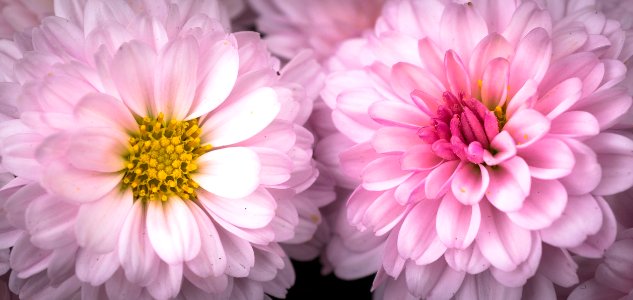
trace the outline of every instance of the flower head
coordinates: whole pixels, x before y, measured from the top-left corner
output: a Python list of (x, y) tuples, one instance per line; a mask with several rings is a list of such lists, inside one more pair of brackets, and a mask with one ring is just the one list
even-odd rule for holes
[[(463, 275), (487, 272), (502, 285), (510, 287), (522, 286), (537, 273), (545, 246), (590, 257), (600, 256), (614, 238), (613, 213), (601, 196), (620, 192), (633, 184), (631, 176), (616, 176), (633, 165), (627, 145), (629, 138), (611, 129), (631, 106), (631, 97), (618, 85), (627, 73), (621, 49), (626, 35), (617, 22), (607, 19), (590, 3), (569, 1), (559, 6), (530, 1), (506, 2), (487, 1), (460, 3), (440, 1), (403, 1), (387, 3), (373, 33), (360, 41), (352, 41), (361, 52), (340, 54), (350, 67), (330, 75), (322, 95), (333, 111), (332, 116), (336, 129), (356, 144), (339, 155), (343, 170), (360, 182), (347, 204), (349, 221), (359, 229), (387, 236), (382, 268), (376, 280), (414, 276), (445, 259), (451, 270)], [(416, 280), (406, 280), (409, 291), (417, 297), (428, 297), (427, 290), (418, 288)], [(598, 43), (591, 35), (601, 36)]]
[(352, 0), (334, 1), (330, 0), (318, 1), (303, 0), (297, 1), (269, 0), (261, 1), (256, 0), (248, 2), (258, 15), (256, 23), (259, 30), (267, 35), (266, 39), (273, 53), (287, 59), (291, 58), (304, 48), (309, 48), (314, 50), (317, 57), (321, 60), (325, 60), (335, 52), (340, 42), (346, 39), (358, 37), (364, 32), (372, 28), (383, 4), (384, 0), (373, 0), (367, 1)]
[(16, 88), (17, 119), (0, 123), (2, 163), (24, 186), (4, 204), (11, 215), (10, 224), (24, 231), (16, 240), (11, 255), (12, 275), (18, 283), (14, 287), (23, 299), (45, 295), (66, 299), (74, 295), (106, 295), (114, 299), (192, 297), (243, 298), (268, 293), (281, 298), (295, 279), (291, 264), (278, 243), (292, 239), (299, 220), (294, 197), (310, 185), (318, 173), (311, 159), (312, 135), (302, 127), (312, 106), (303, 87), (286, 74), (294, 72), (312, 74), (314, 66), (307, 54), (302, 56), (309, 69), (296, 62), (278, 71), (279, 62), (270, 56), (256, 32), (228, 33), (225, 9), (215, 1), (157, 1), (149, 3), (118, 1), (59, 2), (55, 16), (46, 18), (34, 30), (29, 44), (20, 45), (18, 59), (6, 85)]

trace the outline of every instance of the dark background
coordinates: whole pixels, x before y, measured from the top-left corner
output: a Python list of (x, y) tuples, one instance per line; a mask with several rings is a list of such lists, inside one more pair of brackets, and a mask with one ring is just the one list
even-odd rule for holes
[(318, 259), (308, 262), (303, 262), (293, 261), (293, 265), (295, 269), (296, 275), (295, 285), (289, 289), (286, 299), (291, 300), (316, 299), (349, 299), (360, 300), (371, 299), (371, 293), (370, 291), (373, 279), (373, 275), (360, 279), (351, 281), (347, 281), (339, 279), (332, 274), (325, 276), (320, 275), (321, 266)]

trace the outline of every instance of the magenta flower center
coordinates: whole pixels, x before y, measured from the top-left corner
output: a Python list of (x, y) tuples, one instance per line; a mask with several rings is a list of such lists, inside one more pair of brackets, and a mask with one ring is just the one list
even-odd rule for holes
[(501, 107), (497, 107), (494, 112), (490, 111), (478, 100), (474, 98), (466, 98), (461, 93), (457, 96), (448, 91), (443, 94), (444, 104), (438, 106), (436, 113), (432, 118), (431, 125), (419, 128), (418, 135), (422, 140), (431, 145), (432, 151), (438, 156), (446, 160), (454, 160), (459, 159), (477, 164), (483, 163), (484, 149), (489, 149), (491, 141), (499, 132), (500, 128), (505, 122), (505, 116)]

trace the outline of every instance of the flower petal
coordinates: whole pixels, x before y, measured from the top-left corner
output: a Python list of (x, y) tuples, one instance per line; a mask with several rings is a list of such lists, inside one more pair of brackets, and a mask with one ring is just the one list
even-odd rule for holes
[(397, 247), (400, 257), (413, 259), (418, 264), (427, 264), (436, 260), (444, 254), (446, 248), (439, 239), (434, 225), (437, 211), (440, 201), (432, 200), (424, 200), (417, 204), (407, 215), (402, 225), (398, 234)]
[(225, 252), (218, 233), (212, 221), (198, 205), (188, 200), (187, 204), (193, 215), (200, 231), (201, 245), (200, 253), (194, 258), (186, 263), (188, 269), (196, 275), (200, 277), (206, 278), (210, 276), (218, 276), (223, 275), (227, 265)]
[(75, 231), (78, 245), (95, 253), (105, 253), (113, 251), (117, 245), (121, 229), (128, 214), (131, 210), (133, 203), (133, 196), (131, 190), (127, 190), (124, 192), (117, 190), (113, 190), (108, 194), (96, 201), (82, 205), (77, 216)]
[(459, 95), (463, 93), (467, 96), (471, 95), (471, 80), (467, 70), (464, 64), (457, 53), (452, 50), (447, 51), (444, 59), (444, 63), (446, 72), (446, 77), (449, 84), (450, 88), (454, 95)]
[(417, 129), (429, 122), (429, 118), (416, 107), (410, 104), (391, 101), (377, 101), (370, 106), (368, 112), (370, 117), (376, 121), (384, 125), (389, 125)]
[(596, 233), (600, 230), (603, 220), (603, 216), (600, 208), (596, 200), (593, 196), (587, 194), (580, 196), (569, 196), (567, 205), (561, 216), (550, 226), (541, 230), (541, 236), (543, 241), (553, 246), (564, 248), (569, 248), (579, 246), (587, 237)]
[(487, 169), (482, 165), (478, 165), (466, 163), (463, 163), (459, 169), (455, 172), (455, 176), (451, 183), (451, 187), (452, 193), (458, 201), (465, 205), (472, 205), (478, 203), (483, 197), (487, 189), (490, 182), (490, 178)]
[(452, 249), (464, 249), (470, 246), (477, 235), (481, 220), (481, 213), (478, 205), (464, 205), (458, 201), (451, 193), (447, 193), (442, 200), (437, 213), (436, 224), (437, 235), (445, 246)]
[(431, 145), (421, 144), (408, 149), (401, 158), (401, 168), (404, 170), (414, 170), (416, 171), (429, 170), (434, 168), (444, 161), (443, 159), (435, 155), (430, 146)]
[(187, 119), (191, 119), (196, 118), (210, 112), (223, 103), (234, 87), (239, 68), (239, 57), (238, 52), (234, 45), (228, 40), (222, 40), (215, 43), (208, 52), (210, 54), (200, 57), (203, 61), (198, 76), (200, 80), (196, 91), (196, 95)]
[(127, 279), (132, 282), (144, 286), (150, 283), (154, 278), (158, 270), (160, 262), (153, 249), (147, 233), (145, 208), (142, 201), (135, 201), (129, 212), (121, 229), (118, 247), (118, 252), (119, 260), (124, 271)]
[(52, 162), (44, 171), (42, 181), (42, 185), (47, 189), (55, 194), (76, 202), (88, 202), (96, 200), (102, 197), (113, 190), (120, 183), (123, 173), (106, 173), (82, 170), (60, 162)]
[(154, 99), (154, 77), (153, 68), (155, 65), (156, 55), (152, 49), (144, 43), (134, 41), (123, 44), (115, 55), (110, 66), (112, 77), (117, 89), (126, 105), (136, 114), (140, 116), (145, 116), (151, 112), (156, 112), (153, 107)]
[(260, 132), (274, 120), (280, 109), (280, 105), (277, 99), (277, 95), (273, 89), (268, 87), (262, 87), (230, 103), (225, 103), (222, 107), (218, 108), (202, 126), (203, 132), (208, 142), (217, 147), (234, 144), (252, 137)]
[(550, 65), (552, 50), (552, 43), (548, 32), (543, 28), (535, 28), (519, 41), (510, 65), (509, 94), (513, 95), (530, 79), (540, 82), (543, 78)]
[(367, 189), (370, 190), (380, 191), (392, 188), (402, 183), (411, 175), (411, 171), (402, 170), (400, 164), (400, 157), (398, 156), (392, 155), (376, 159), (368, 164), (363, 170), (362, 177), (362, 186)]
[(503, 129), (503, 130), (508, 132), (514, 139), (518, 148), (523, 148), (538, 140), (548, 132), (550, 128), (550, 121), (537, 111), (530, 109), (525, 109), (519, 111), (508, 120)]
[(380, 153), (401, 152), (405, 152), (416, 145), (420, 145), (422, 141), (416, 133), (416, 130), (412, 130), (408, 128), (386, 126), (388, 127), (380, 127), (375, 133), (371, 143), (376, 152)]
[(516, 211), (521, 208), (526, 197), (530, 191), (531, 180), (529, 168), (525, 161), (518, 156), (506, 161), (495, 168), (488, 168), (488, 172), (490, 176), (490, 182), (486, 196), (489, 201), (498, 209), (505, 212)]
[(197, 42), (192, 36), (187, 38), (179, 39), (167, 47), (159, 59), (159, 64), (155, 79), (154, 89), (157, 112), (164, 112), (167, 119), (183, 120), (187, 115), (192, 105), (195, 96), (199, 51)]
[(200, 235), (198, 227), (188, 207), (183, 203), (181, 199), (173, 198), (164, 202), (160, 201), (149, 201), (147, 208), (147, 215), (146, 224), (148, 237), (157, 255), (165, 262), (169, 264), (178, 264), (192, 259), (198, 255), (201, 247)]
[(253, 150), (243, 147), (231, 147), (211, 151), (203, 155), (198, 158), (199, 171), (192, 176), (193, 180), (199, 184), (202, 188), (218, 196), (235, 199), (250, 195), (258, 187), (261, 167), (259, 158)]
[(524, 229), (516, 225), (503, 213), (486, 204), (480, 205), (481, 211), (481, 224), (476, 240), (478, 246), (483, 256), (496, 268), (505, 271), (512, 271), (528, 258), (533, 241), (529, 230)]
[(255, 229), (264, 227), (269, 224), (275, 215), (276, 204), (275, 200), (269, 192), (263, 188), (259, 188), (249, 195), (242, 198), (229, 199), (213, 195), (200, 190), (198, 194), (201, 203), (205, 208), (226, 221), (238, 227)]
[(555, 86), (537, 100), (535, 105), (535, 109), (547, 116), (550, 120), (555, 118), (566, 111), (580, 99), (582, 88), (582, 83), (580, 79), (576, 78), (570, 78)]
[(508, 213), (508, 217), (516, 224), (526, 229), (533, 230), (539, 230), (548, 227), (557, 219), (561, 216), (567, 203), (567, 193), (565, 188), (558, 180), (547, 180), (533, 179), (530, 194), (525, 200), (521, 209), (515, 212)]
[(531, 176), (540, 179), (558, 179), (566, 176), (570, 174), (575, 164), (574, 155), (567, 145), (563, 142), (557, 139), (544, 138), (538, 141), (525, 148), (519, 150), (518, 155), (525, 160), (529, 167)]
[(454, 176), (456, 170), (460, 163), (459, 161), (446, 161), (431, 171), (428, 175), (426, 179), (425, 188), (425, 194), (428, 199), (435, 199), (442, 196), (448, 188), (451, 181)]

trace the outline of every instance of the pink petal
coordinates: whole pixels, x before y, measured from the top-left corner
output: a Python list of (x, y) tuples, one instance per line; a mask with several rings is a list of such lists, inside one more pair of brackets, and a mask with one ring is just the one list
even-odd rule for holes
[(227, 264), (225, 274), (236, 277), (244, 277), (248, 275), (251, 268), (254, 266), (255, 260), (253, 249), (250, 243), (223, 230), (219, 230), (218, 233), (222, 242), (225, 252), (227, 255)]
[(362, 221), (369, 206), (379, 197), (384, 193), (389, 193), (389, 191), (383, 192), (369, 191), (359, 186), (354, 191), (349, 197), (347, 201), (347, 219), (350, 225), (355, 226), (360, 228), (364, 228)]
[(514, 95), (526, 82), (528, 79), (532, 79), (540, 83), (549, 67), (552, 50), (552, 43), (548, 33), (544, 28), (536, 28), (523, 37), (518, 43), (515, 54), (510, 65), (510, 78), (509, 83), (510, 91), (510, 95)]
[(429, 120), (428, 116), (427, 116), (416, 107), (409, 104), (392, 101), (379, 101), (373, 103), (369, 108), (368, 112), (370, 117), (383, 125), (387, 125), (403, 127), (414, 129), (417, 129), (424, 125), (428, 124)]
[(218, 196), (234, 199), (244, 197), (251, 194), (259, 185), (259, 181), (261, 166), (258, 155), (252, 150), (244, 147), (229, 147), (210, 151), (198, 158), (199, 171), (192, 176), (193, 180), (199, 184), (202, 188)]
[(466, 273), (454, 270), (443, 261), (439, 260), (431, 264), (422, 266), (411, 263), (407, 264), (405, 276), (406, 276), (407, 287), (411, 293), (417, 297), (421, 297), (427, 299), (448, 299), (454, 295), (460, 287)]
[(508, 217), (516, 224), (526, 229), (533, 230), (539, 230), (549, 226), (562, 215), (567, 203), (567, 193), (565, 188), (558, 180), (547, 180), (533, 179), (530, 194), (525, 200), (521, 209), (515, 212), (508, 213)]
[(478, 80), (483, 80), (484, 71), (492, 60), (498, 58), (508, 59), (513, 53), (513, 48), (503, 36), (495, 32), (494, 31), (480, 41), (474, 50), (469, 65), (469, 71), (472, 78), (471, 83), (473, 93), (473, 97), (477, 97), (481, 96), (479, 91)]
[(457, 53), (452, 50), (447, 51), (444, 59), (444, 63), (446, 72), (446, 77), (449, 84), (450, 88), (454, 95), (458, 95), (462, 93), (466, 95), (471, 95), (471, 80), (467, 70), (464, 64)]
[(407, 207), (398, 203), (395, 199), (393, 190), (385, 192), (374, 200), (369, 206), (366, 211), (363, 218), (362, 223), (371, 228), (375, 231), (376, 235), (381, 235), (389, 232), (405, 215), (407, 211)]
[(412, 201), (419, 200), (414, 196), (419, 194), (417, 193), (424, 193), (423, 187), (425, 179), (428, 173), (426, 172), (416, 172), (404, 182), (397, 187), (395, 191), (395, 198), (398, 203), (404, 205)]
[(94, 253), (104, 253), (113, 251), (117, 245), (119, 235), (125, 220), (133, 205), (133, 199), (132, 192), (129, 190), (122, 192), (118, 190), (113, 190), (99, 200), (82, 205), (77, 216), (75, 231), (78, 245), (89, 250)]
[(484, 204), (480, 205), (481, 211), (481, 223), (479, 232), (476, 238), (477, 244), (482, 254), (494, 267), (503, 271), (512, 271), (529, 257), (533, 241), (530, 232), (516, 225), (501, 212), (488, 205)]
[(151, 112), (156, 113), (157, 108), (153, 107), (154, 99), (154, 74), (152, 70), (155, 65), (156, 55), (153, 50), (143, 43), (132, 41), (121, 46), (115, 55), (110, 66), (112, 77), (124, 103), (137, 115), (144, 116)]
[(500, 283), (488, 272), (484, 272), (480, 274), (466, 276), (459, 291), (455, 296), (455, 300), (486, 299), (521, 299), (522, 295), (522, 287), (508, 287)]
[(229, 103), (225, 103), (222, 107), (218, 108), (202, 126), (203, 134), (208, 136), (206, 140), (215, 147), (230, 145), (245, 140), (254, 136), (259, 133), (274, 120), (280, 109), (280, 105), (277, 99), (277, 93), (271, 88), (267, 87), (263, 87), (253, 91), (239, 99)]
[(190, 119), (198, 117), (210, 112), (224, 102), (232, 90), (236, 80), (239, 67), (239, 57), (237, 49), (227, 40), (222, 40), (215, 43), (208, 51), (209, 55), (201, 56), (203, 65), (199, 70), (198, 78), (200, 79), (192, 107), (186, 119)]
[(157, 255), (165, 262), (171, 264), (178, 264), (184, 261), (190, 260), (197, 256), (201, 247), (200, 235), (199, 230), (190, 210), (182, 201), (188, 201), (174, 198), (164, 202), (156, 201), (149, 201), (147, 208), (147, 215), (146, 224), (148, 237)]
[(158, 59), (160, 61), (155, 79), (155, 91), (156, 111), (165, 113), (167, 119), (172, 119), (180, 120), (185, 119), (191, 107), (194, 97), (196, 88), (195, 84), (198, 65), (199, 50), (197, 41), (192, 37), (179, 39), (167, 47)]
[(538, 140), (548, 132), (550, 128), (550, 121), (537, 111), (530, 109), (525, 109), (519, 111), (510, 118), (503, 128), (503, 130), (508, 132), (512, 136), (516, 143), (518, 148), (523, 148)]
[[(589, 112), (595, 117), (599, 124), (601, 129), (606, 129), (620, 122), (622, 116), (628, 111), (631, 106), (632, 101), (630, 95), (619, 88), (618, 87), (597, 92), (588, 97), (584, 98), (582, 102), (578, 102), (578, 105), (573, 108)], [(609, 103), (609, 105), (604, 105), (605, 103)]]
[(52, 257), (52, 251), (39, 248), (31, 244), (27, 235), (22, 235), (16, 242), (11, 251), (12, 251), (9, 262), (13, 273), (20, 277), (27, 278), (36, 274), (46, 269), (47, 266), (50, 262)]
[(444, 161), (443, 159), (435, 155), (430, 146), (431, 145), (422, 144), (413, 147), (409, 149), (404, 154), (401, 159), (401, 168), (404, 170), (415, 170), (413, 171), (429, 170), (434, 168)]
[(112, 252), (104, 254), (96, 254), (88, 250), (80, 250), (77, 255), (76, 268), (76, 276), (81, 280), (95, 286), (104, 284), (114, 273), (118, 269), (119, 265), (118, 259), (116, 252)]
[(409, 258), (415, 261), (419, 264), (427, 264), (436, 260), (446, 251), (446, 247), (442, 244), (437, 235), (434, 224), (439, 201), (429, 200), (424, 200), (415, 206), (408, 214), (403, 222), (398, 234), (397, 247), (401, 257), (405, 258)]
[(490, 263), (483, 257), (477, 245), (472, 243), (468, 248), (462, 250), (460, 249), (450, 249), (446, 251), (445, 256), (446, 261), (449, 266), (457, 271), (466, 272), (470, 274), (477, 274), (482, 272), (486, 270), (490, 267)]
[(125, 161), (124, 156), (127, 150), (127, 146), (118, 134), (114, 134), (106, 130), (82, 130), (73, 137), (68, 149), (67, 156), (70, 164), (79, 169), (106, 173), (122, 171), (125, 167)]
[(498, 209), (505, 212), (516, 211), (521, 208), (525, 199), (530, 192), (531, 181), (529, 168), (525, 161), (517, 156), (504, 162), (495, 168), (488, 168), (488, 172), (490, 176), (490, 182), (486, 196), (489, 201)]
[(454, 176), (456, 170), (460, 163), (459, 161), (448, 161), (443, 163), (432, 171), (429, 174), (426, 179), (425, 188), (425, 194), (428, 199), (435, 199), (442, 196), (444, 192), (445, 193), (449, 186), (450, 182)]
[(633, 166), (633, 157), (630, 155), (633, 148), (633, 142), (627, 137), (615, 133), (605, 132), (586, 142), (598, 155), (598, 161), (602, 169), (602, 174), (600, 182), (591, 193), (598, 195), (608, 195), (615, 194), (630, 188), (633, 184), (633, 175), (629, 172)]
[(568, 111), (563, 113), (553, 120), (552, 119), (550, 134), (555, 134), (567, 137), (581, 137), (597, 135), (600, 131), (600, 127), (596, 118), (590, 113), (582, 111)]
[[(36, 134), (26, 133), (19, 133), (3, 138), (2, 143), (2, 152), (0, 153), (3, 158), (2, 161), (2, 166), (15, 175), (21, 177), (31, 180), (39, 180), (41, 173), (41, 167), (36, 158), (36, 152), (39, 144), (42, 143), (42, 137)], [(8, 123), (12, 121), (7, 121), (3, 123)]]
[(264, 227), (269, 224), (275, 214), (276, 205), (275, 200), (269, 192), (265, 189), (259, 188), (249, 195), (242, 198), (229, 199), (213, 195), (200, 190), (198, 195), (201, 203), (205, 208), (226, 221), (238, 227), (255, 229)]
[(452, 193), (447, 193), (443, 198), (437, 213), (436, 224), (436, 228), (438, 236), (444, 245), (448, 248), (464, 249), (470, 246), (474, 240), (478, 232), (481, 220), (481, 216), (478, 204), (472, 205), (464, 205), (456, 200)]
[(120, 183), (123, 173), (106, 173), (81, 170), (62, 163), (53, 162), (44, 170), (42, 181), (42, 185), (50, 191), (69, 200), (79, 202), (88, 202), (96, 200), (102, 197), (113, 190)]
[(436, 75), (429, 72), (415, 65), (403, 62), (398, 62), (392, 67), (390, 83), (394, 91), (399, 95), (401, 99), (409, 99), (411, 92), (417, 89), (427, 94), (431, 97), (440, 100), (445, 89), (446, 89), (440, 79), (437, 78)]
[(567, 145), (563, 142), (557, 139), (544, 138), (525, 148), (519, 150), (518, 155), (525, 160), (529, 167), (531, 176), (540, 179), (558, 179), (566, 176), (570, 174), (575, 164), (574, 155)]
[(417, 134), (417, 130), (407, 129), (409, 128), (387, 126), (379, 128), (375, 133), (371, 143), (376, 152), (380, 153), (401, 152), (405, 152), (413, 147), (421, 144), (422, 142)]
[(536, 100), (537, 93), (538, 83), (531, 79), (528, 79), (522, 88), (518, 90), (514, 96), (506, 102), (508, 104), (506, 110), (506, 117), (511, 119), (514, 114), (518, 111), (525, 109), (532, 106), (533, 104), (532, 102)]
[(101, 127), (118, 128), (120, 132), (129, 131), (134, 131), (138, 130), (138, 125), (128, 108), (120, 100), (105, 94), (89, 94), (82, 98), (74, 110), (74, 115), (84, 124), (94, 127)]
[(135, 201), (121, 229), (118, 244), (118, 252), (119, 260), (124, 271), (127, 279), (134, 283), (142, 285), (146, 285), (153, 280), (157, 272), (160, 262), (153, 249), (147, 233), (145, 209), (142, 201)]
[(501, 270), (495, 268), (491, 268), (491, 273), (496, 280), (502, 284), (511, 287), (519, 287), (524, 286), (530, 277), (534, 276), (541, 260), (542, 248), (542, 243), (537, 233), (533, 233), (532, 236), (533, 241), (531, 247), (529, 257), (515, 269), (509, 272)]
[(74, 226), (77, 214), (77, 207), (63, 202), (59, 199), (49, 196), (44, 196), (33, 199), (24, 213), (25, 214), (26, 228), (29, 232), (31, 243), (36, 246), (45, 249), (52, 249), (59, 248), (74, 243)]
[(491, 140), (490, 150), (494, 150), (495, 154), (494, 155), (489, 151), (485, 149), (483, 158), (485, 163), (491, 166), (497, 165), (515, 156), (517, 151), (515, 143), (513, 139), (507, 131), (502, 131), (496, 135), (492, 141)]
[(363, 170), (362, 179), (362, 186), (367, 189), (370, 190), (380, 191), (392, 188), (404, 182), (407, 178), (411, 176), (411, 171), (402, 170), (400, 166), (400, 157), (398, 156), (392, 155), (376, 159), (368, 164)]
[(543, 244), (541, 266), (539, 272), (541, 274), (556, 284), (565, 287), (570, 287), (577, 284), (579, 280), (578, 277), (578, 265), (571, 256), (567, 250)]
[(126, 279), (122, 271), (118, 271), (105, 283), (105, 287), (107, 295), (111, 299), (139, 299), (142, 290), (141, 286), (131, 283)]
[(363, 169), (370, 163), (379, 157), (375, 150), (371, 147), (373, 146), (369, 143), (361, 143), (355, 145), (348, 149), (340, 153), (340, 161), (341, 167), (346, 174), (353, 178), (357, 179), (361, 178)]
[(293, 163), (290, 157), (285, 153), (275, 150), (267, 148), (254, 148), (259, 158), (261, 164), (260, 177), (260, 184), (265, 185), (278, 185), (284, 183), (290, 179), (293, 167)]
[(176, 297), (181, 288), (183, 273), (183, 264), (174, 264), (172, 265), (164, 263), (160, 263), (156, 278), (145, 288), (154, 299), (168, 299)]
[(451, 186), (452, 194), (454, 195), (455, 199), (465, 205), (472, 205), (478, 203), (483, 197), (488, 187), (490, 180), (488, 172), (484, 166), (466, 163), (463, 163), (459, 169), (455, 172), (455, 176), (452, 181)]
[(571, 78), (562, 82), (551, 89), (536, 101), (535, 109), (544, 114), (550, 119), (554, 119), (561, 114), (566, 111), (580, 99), (582, 86), (582, 82), (577, 78)]
[(618, 227), (615, 217), (611, 208), (602, 197), (597, 197), (596, 200), (602, 213), (603, 219), (602, 225), (597, 233), (589, 236), (582, 244), (571, 249), (571, 251), (584, 257), (595, 258), (601, 258), (607, 250), (612, 245), (616, 238)]
[[(446, 7), (443, 13), (440, 24), (439, 32), (441, 48), (446, 49), (454, 49), (465, 61), (469, 61), (469, 56), (473, 51), (477, 43), (485, 37), (488, 33), (487, 25), (484, 19), (478, 14), (476, 10), (469, 6), (455, 3), (449, 3)], [(468, 31), (463, 29), (468, 27)]]
[[(435, 43), (434, 40), (429, 37), (425, 37), (418, 41), (418, 49), (422, 64), (426, 70), (427, 70), (432, 74), (434, 74), (434, 77), (441, 80), (445, 78), (445, 74), (443, 58), (444, 54)], [(443, 87), (447, 84), (443, 82)]]
[(493, 110), (498, 106), (503, 106), (506, 100), (508, 91), (508, 80), (509, 64), (507, 60), (503, 58), (495, 58), (487, 66), (482, 76), (481, 97), (482, 103), (491, 110)]
[(569, 196), (567, 205), (562, 215), (550, 226), (541, 230), (541, 236), (543, 241), (553, 246), (564, 248), (569, 248), (579, 246), (587, 237), (596, 233), (600, 230), (603, 220), (603, 216), (600, 208), (596, 200), (592, 195), (584, 195), (582, 196)]
[(224, 273), (227, 264), (226, 255), (216, 228), (211, 220), (197, 204), (190, 202), (186, 202), (193, 215), (200, 231), (201, 246), (200, 253), (194, 258), (186, 263), (188, 269), (192, 271), (197, 276), (205, 278), (211, 276), (219, 276)]
[(596, 188), (602, 179), (602, 171), (596, 155), (594, 151), (584, 143), (571, 139), (565, 139), (567, 146), (573, 151), (575, 164), (570, 174), (580, 174), (583, 176), (568, 176), (560, 179), (560, 181), (565, 187), (569, 195), (582, 195), (590, 192)]

